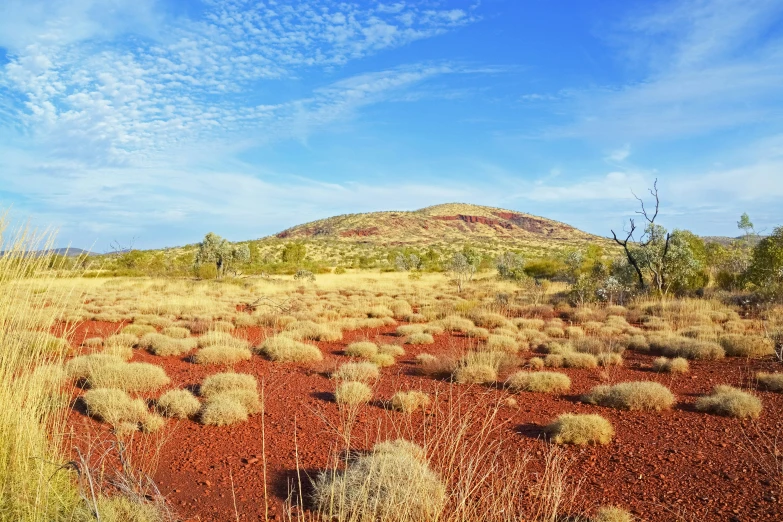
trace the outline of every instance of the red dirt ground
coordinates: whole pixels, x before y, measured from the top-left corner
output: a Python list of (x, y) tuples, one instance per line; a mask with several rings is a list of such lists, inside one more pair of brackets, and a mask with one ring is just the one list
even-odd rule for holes
[[(749, 449), (760, 444), (758, 431), (783, 437), (783, 394), (758, 392), (765, 409), (757, 422), (725, 418), (694, 411), (693, 404), (698, 396), (708, 392), (717, 384), (743, 385), (758, 371), (781, 370), (781, 366), (771, 360), (749, 360), (730, 358), (720, 361), (691, 362), (691, 374), (675, 377), (649, 371), (653, 357), (626, 351), (624, 367), (593, 370), (561, 370), (572, 378), (572, 390), (566, 395), (523, 393), (516, 395), (517, 407), (502, 407), (496, 421), (504, 424), (514, 449), (528, 450), (534, 457), (543, 453), (542, 427), (564, 412), (598, 413), (609, 419), (616, 429), (616, 440), (604, 447), (566, 447), (575, 481), (581, 479), (580, 496), (591, 505), (616, 504), (627, 508), (645, 521), (675, 520), (674, 513), (687, 514), (692, 521), (783, 521), (782, 490), (750, 456)], [(337, 423), (338, 411), (331, 395), (335, 383), (328, 378), (329, 371), (348, 359), (341, 352), (348, 343), (367, 338), (381, 342), (399, 342), (390, 328), (346, 332), (341, 342), (319, 343), (326, 360), (313, 367), (271, 363), (259, 356), (233, 366), (234, 371), (254, 374), (265, 386), (265, 423), (270, 519), (281, 520), (284, 500), (296, 479), (297, 459), (299, 469), (311, 474), (327, 467), (340, 438), (330, 423)], [(265, 510), (262, 465), (262, 421), (260, 413), (243, 424), (226, 427), (204, 426), (192, 421), (169, 422), (164, 430), (167, 441), (163, 448), (155, 480), (178, 514), (187, 519), (206, 521), (234, 520), (234, 504), (231, 487), (232, 477), (240, 520), (263, 520)], [(375, 390), (376, 399), (384, 400), (400, 389), (420, 389), (445, 398), (449, 385), (458, 388), (464, 399), (492, 402), (511, 395), (498, 387), (463, 386), (416, 374), (413, 358), (420, 353), (444, 354), (472, 341), (446, 334), (436, 336), (434, 346), (406, 346), (407, 354), (394, 366), (384, 369)], [(579, 403), (577, 396), (606, 381), (656, 380), (674, 391), (679, 402), (673, 410), (660, 413), (622, 411)], [(158, 357), (138, 350), (132, 359), (162, 365), (172, 380), (171, 387), (195, 387), (203, 378), (225, 368), (195, 365), (180, 357)], [(363, 408), (358, 417), (354, 445), (361, 449), (372, 447), (379, 425), (384, 425), (392, 414), (377, 401)], [(77, 432), (109, 434), (109, 428), (83, 415), (75, 407), (70, 420)], [(116, 332), (118, 325), (87, 323), (78, 329), (75, 342), (85, 337)], [(265, 335), (261, 329), (241, 329), (236, 334), (257, 343)], [(414, 421), (428, 413), (413, 414)]]

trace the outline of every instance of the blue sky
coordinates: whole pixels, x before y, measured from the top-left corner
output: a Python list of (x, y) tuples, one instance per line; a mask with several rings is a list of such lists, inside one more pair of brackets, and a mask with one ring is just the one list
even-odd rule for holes
[(306, 1), (4, 0), (0, 5), (0, 207), (13, 207), (12, 215), (60, 228), (60, 243), (104, 251), (113, 240), (147, 248), (193, 243), (210, 230), (234, 240), (257, 238), (299, 223), (340, 213), (410, 209), (456, 201), (504, 207), (565, 221), (589, 232), (605, 235), (637, 209), (631, 190), (641, 194), (657, 177), (663, 201), (662, 224), (712, 235), (737, 235), (736, 218), (746, 210), (760, 230), (783, 224), (783, 3), (779, 0), (681, 0), (673, 2), (628, 1), (486, 0), (358, 2)]

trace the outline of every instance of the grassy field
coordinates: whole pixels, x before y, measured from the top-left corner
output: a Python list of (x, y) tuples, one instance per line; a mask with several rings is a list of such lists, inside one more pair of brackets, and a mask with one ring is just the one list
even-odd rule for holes
[[(170, 499), (183, 490), (156, 480), (172, 463), (157, 460), (192, 430), (232, 443), (234, 431), (249, 425), (262, 445), (259, 487), (248, 493), (232, 481), (216, 501), (216, 512), (186, 507), (187, 516), (210, 520), (261, 518), (409, 521), (555, 520), (632, 521), (629, 506), (604, 506), (582, 489), (572, 463), (591, 452), (603, 452), (606, 469), (613, 473), (609, 456), (616, 441), (633, 437), (626, 420), (653, 426), (683, 411), (692, 426), (705, 417), (732, 436), (760, 429), (745, 459), (749, 470), (764, 477), (766, 491), (783, 492), (783, 465), (773, 441), (782, 433), (775, 417), (781, 410), (780, 355), (770, 333), (783, 328), (783, 308), (774, 306), (752, 312), (716, 299), (637, 299), (621, 305), (597, 304), (576, 307), (568, 304), (566, 282), (535, 289), (499, 279), (494, 272), (481, 273), (460, 292), (446, 274), (363, 271), (317, 275), (314, 281), (275, 276), (198, 280), (190, 278), (86, 278), (52, 267), (52, 258), (23, 255), (47, 239), (19, 234), (0, 262), (0, 384), (0, 520), (176, 520), (183, 517)], [(323, 418), (323, 425), (302, 423), (293, 442), (295, 477), (286, 494), (274, 491), (272, 478), (281, 457), (265, 419), (281, 403), (290, 418)], [(332, 390), (297, 413), (305, 389), (267, 388), (277, 374), (279, 382), (317, 383)], [(550, 420), (535, 423), (537, 447), (521, 446), (518, 424), (525, 419), (520, 400)], [(698, 507), (687, 505), (668, 520), (695, 520)], [(713, 383), (698, 393), (684, 393), (690, 379)], [(635, 503), (614, 481), (616, 503)], [(559, 398), (557, 415), (537, 406)], [(638, 516), (648, 513), (648, 507), (633, 504)], [(753, 507), (762, 521), (765, 507)], [(326, 449), (308, 450), (327, 440)]]

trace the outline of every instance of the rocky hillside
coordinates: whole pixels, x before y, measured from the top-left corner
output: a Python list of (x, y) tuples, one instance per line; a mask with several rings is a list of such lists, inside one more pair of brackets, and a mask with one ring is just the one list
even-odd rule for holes
[(436, 242), (497, 241), (507, 243), (554, 242), (577, 243), (601, 239), (563, 223), (525, 213), (497, 208), (466, 204), (453, 203), (433, 206), (414, 211), (396, 211), (341, 215), (296, 226), (275, 234), (278, 239), (324, 239), (388, 245), (413, 245)]

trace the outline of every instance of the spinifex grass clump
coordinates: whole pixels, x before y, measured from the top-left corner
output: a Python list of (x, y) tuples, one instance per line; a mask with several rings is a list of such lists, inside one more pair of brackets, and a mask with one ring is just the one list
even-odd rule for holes
[(697, 400), (695, 405), (698, 410), (724, 416), (733, 417), (742, 419), (746, 418), (750, 418), (754, 419), (758, 418), (762, 410), (762, 403), (758, 398), (748, 393), (734, 387), (725, 385), (720, 385), (715, 387), (712, 394), (701, 397)]
[(345, 521), (420, 521), (435, 520), (443, 509), (446, 501), (446, 488), (437, 475), (429, 468), (422, 448), (405, 440), (377, 443), (371, 452), (350, 462), (345, 470), (324, 472), (315, 480), (313, 497), (316, 508), (327, 519)]
[(577, 445), (598, 444), (604, 445), (610, 443), (615, 433), (610, 421), (598, 415), (588, 414), (563, 414), (545, 428), (552, 441), (558, 444), (573, 444)]
[(670, 409), (675, 401), (674, 395), (664, 386), (655, 382), (626, 382), (610, 386), (603, 385), (594, 387), (591, 391), (582, 397), (582, 401), (594, 404), (620, 409), (635, 410), (658, 411)]

